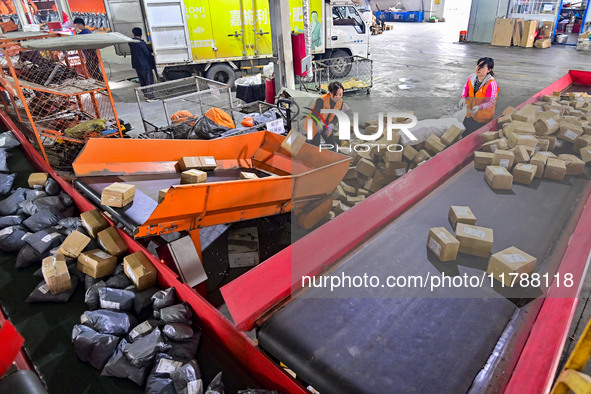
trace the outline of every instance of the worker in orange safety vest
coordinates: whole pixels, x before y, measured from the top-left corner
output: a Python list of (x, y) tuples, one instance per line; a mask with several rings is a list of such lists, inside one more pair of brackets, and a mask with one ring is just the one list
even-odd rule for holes
[(331, 82), (328, 86), (328, 93), (323, 95), (316, 100), (311, 114), (306, 119), (306, 126), (310, 123), (312, 124), (313, 138), (310, 142), (319, 147), (322, 138), (325, 143), (335, 145), (335, 136), (333, 130), (337, 120), (334, 114), (321, 114), (321, 109), (329, 109), (342, 110), (344, 106), (343, 100), (342, 100), (344, 89), (343, 85), (339, 82)]
[(494, 118), (496, 102), (499, 90), (497, 83), (494, 78), (494, 60), (488, 56), (477, 60), (476, 72), (469, 77), (464, 88), (462, 96), (459, 103), (460, 108), (466, 105), (466, 116), (463, 123), (466, 129), (462, 136), (468, 135), (483, 126)]

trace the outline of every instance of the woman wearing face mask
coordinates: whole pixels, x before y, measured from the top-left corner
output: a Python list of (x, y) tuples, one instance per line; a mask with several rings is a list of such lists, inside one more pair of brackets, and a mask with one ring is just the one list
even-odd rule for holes
[(333, 133), (333, 129), (337, 121), (337, 119), (334, 114), (321, 114), (322, 109), (344, 110), (346, 112), (347, 108), (344, 104), (342, 99), (344, 90), (343, 85), (339, 82), (331, 82), (328, 86), (328, 93), (317, 99), (314, 105), (312, 113), (319, 119), (320, 123), (316, 122), (312, 122), (311, 115), (306, 120), (306, 125), (309, 121), (312, 126), (313, 132), (313, 139), (309, 142), (314, 145), (319, 146), (322, 138), (326, 143), (334, 146), (336, 141)]
[(466, 110), (467, 112), (463, 123), (467, 130), (462, 134), (465, 136), (470, 134), (484, 125), (494, 118), (495, 108), (499, 89), (494, 77), (494, 59), (487, 57), (477, 60), (476, 72), (469, 77), (459, 103), (459, 107), (467, 106)]

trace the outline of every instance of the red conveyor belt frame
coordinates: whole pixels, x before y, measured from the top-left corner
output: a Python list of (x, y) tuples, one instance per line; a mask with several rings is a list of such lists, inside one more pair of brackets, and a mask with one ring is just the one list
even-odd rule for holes
[[(481, 147), (481, 135), (485, 132), (499, 129), (496, 118), (478, 130), (365, 200), (354, 208), (349, 210), (223, 287), (221, 291), (238, 329), (249, 330), (254, 328), (258, 320), (301, 287), (298, 279), (303, 275), (315, 275), (321, 272), (360, 244), (371, 235), (425, 197), (472, 160), (474, 151)], [(545, 298), (505, 392), (536, 393), (547, 392), (552, 383), (578, 300), (582, 276), (585, 274), (591, 246), (591, 196), (586, 204), (560, 264), (559, 273), (572, 273), (575, 280), (576, 296), (569, 292), (568, 298)], [(517, 109), (537, 101), (538, 97), (563, 90), (572, 84), (591, 86), (591, 72), (570, 70), (567, 74), (520, 104)], [(291, 255), (293, 246), (302, 252), (304, 258), (298, 258), (297, 273), (291, 263)], [(549, 290), (549, 297), (560, 296), (560, 290), (554, 282)]]
[[(242, 332), (236, 330), (235, 326), (190, 286), (179, 281), (178, 275), (118, 227), (117, 230), (127, 244), (130, 254), (141, 250), (148, 257), (158, 270), (159, 285), (164, 288), (175, 287), (179, 299), (189, 304), (195, 312), (197, 323), (205, 334), (209, 336), (223, 348), (247, 371), (262, 385), (269, 389), (292, 393), (308, 393), (301, 384), (297, 382), (257, 348), (255, 343)], [(21, 143), (22, 148), (34, 167), (41, 171), (46, 172), (59, 183), (63, 191), (70, 195), (81, 212), (91, 210), (96, 208), (68, 183), (53, 171), (5, 113), (0, 110), (0, 119)]]

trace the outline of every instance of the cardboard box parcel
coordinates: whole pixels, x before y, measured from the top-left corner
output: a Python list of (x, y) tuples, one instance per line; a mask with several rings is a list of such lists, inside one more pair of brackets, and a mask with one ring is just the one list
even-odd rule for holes
[(57, 252), (71, 258), (77, 258), (84, 249), (90, 242), (91, 238), (80, 232), (75, 230), (69, 234), (59, 248)]
[(96, 238), (97, 234), (101, 231), (109, 227), (110, 225), (103, 215), (97, 210), (99, 209), (95, 209), (82, 213), (80, 216), (84, 228), (91, 237)]
[(537, 262), (536, 258), (517, 248), (512, 246), (494, 254), (490, 258), (488, 264), (487, 273), (491, 275), (505, 286), (519, 285), (520, 278), (510, 274), (529, 274), (533, 272)]
[(115, 270), (117, 262), (117, 258), (100, 249), (92, 249), (94, 250), (87, 251), (80, 254), (77, 261), (77, 268), (82, 272), (94, 278), (100, 278), (112, 274)]
[(106, 251), (110, 254), (114, 256), (120, 256), (128, 251), (127, 245), (123, 239), (120, 235), (115, 227), (110, 227), (104, 230), (103, 230), (97, 234), (97, 239), (100, 246)]
[(487, 166), (485, 172), (485, 181), (492, 189), (497, 190), (510, 190), (512, 185), (513, 180), (513, 176), (508, 171), (505, 167), (497, 166)]
[(463, 223), (458, 223), (456, 229), (456, 237), (460, 242), (460, 247), (459, 252), (480, 257), (489, 257), (491, 252), (494, 240), (494, 233), (492, 229), (488, 228), (465, 224)]
[(135, 285), (138, 291), (142, 291), (156, 284), (157, 280), (157, 270), (151, 262), (141, 250), (125, 257), (124, 260), (124, 272), (132, 281)]
[(126, 184), (116, 182), (104, 188), (101, 195), (101, 204), (112, 207), (123, 207), (127, 205), (133, 201), (135, 194), (135, 185)]
[(281, 148), (285, 149), (292, 156), (296, 156), (306, 141), (306, 137), (298, 132), (294, 129), (292, 129), (285, 138), (281, 144)]
[(437, 227), (435, 228), (430, 228), (428, 237), (427, 246), (438, 258), (441, 262), (455, 260), (459, 251), (460, 243), (450, 232), (443, 227)]
[(48, 173), (41, 172), (43, 173), (31, 173), (29, 176), (28, 180), (28, 184), (30, 188), (34, 188), (36, 186), (44, 187), (47, 181), (48, 177)]
[(46, 257), (42, 262), (42, 271), (43, 277), (50, 292), (55, 295), (70, 289), (72, 285), (71, 280), (64, 255), (58, 254), (58, 255)]
[(448, 215), (448, 219), (451, 225), (454, 230), (456, 229), (457, 223), (461, 223), (473, 225), (476, 224), (476, 217), (468, 206), (451, 206)]

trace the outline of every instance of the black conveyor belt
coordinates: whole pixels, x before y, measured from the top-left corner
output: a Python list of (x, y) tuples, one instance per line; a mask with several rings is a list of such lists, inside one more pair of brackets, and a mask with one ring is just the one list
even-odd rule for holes
[[(306, 289), (270, 317), (259, 330), (259, 346), (295, 371), (297, 375), (322, 393), (362, 392), (385, 393), (420, 392), (455, 393), (468, 392), (475, 377), (486, 363), (509, 322), (518, 325), (510, 331), (529, 330), (524, 320), (512, 319), (520, 304), (503, 297), (501, 290), (493, 289), (486, 282), (483, 288), (466, 293), (468, 298), (446, 298), (458, 293), (442, 291), (434, 298), (417, 297), (411, 292), (387, 293), (381, 288), (360, 290), (347, 298), (335, 298), (327, 288)], [(562, 183), (538, 178), (529, 186), (514, 184), (511, 192), (494, 192), (484, 181), (484, 174), (470, 165), (346, 256), (331, 269), (330, 275), (376, 275), (383, 279), (390, 275), (454, 275), (481, 275), (487, 268), (488, 259), (461, 254), (456, 261), (442, 263), (426, 250), (428, 228), (443, 226), (452, 231), (447, 218), (450, 205), (469, 205), (477, 217), (477, 225), (494, 229), (494, 253), (513, 245), (539, 258), (537, 272), (554, 272), (590, 191), (589, 168), (584, 176), (567, 176)], [(291, 251), (297, 263), (297, 245)], [(520, 309), (527, 308), (537, 303), (530, 303)]]

